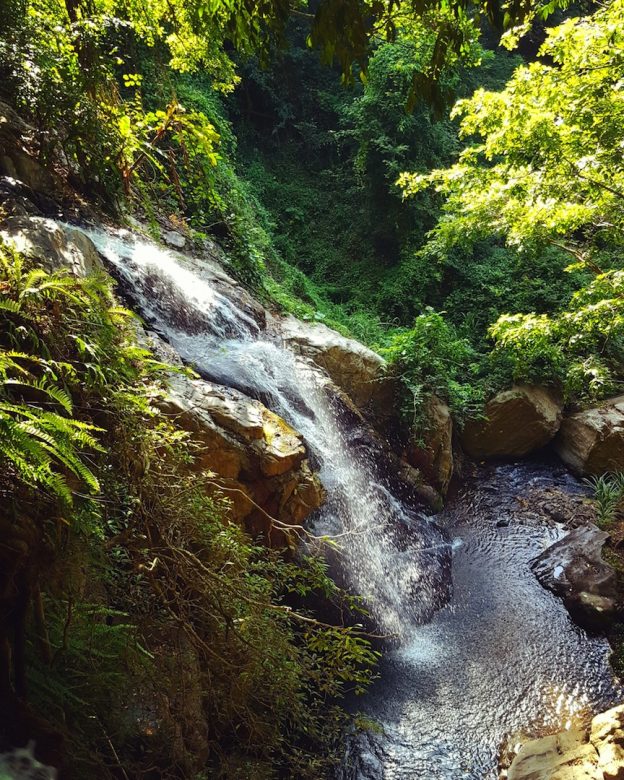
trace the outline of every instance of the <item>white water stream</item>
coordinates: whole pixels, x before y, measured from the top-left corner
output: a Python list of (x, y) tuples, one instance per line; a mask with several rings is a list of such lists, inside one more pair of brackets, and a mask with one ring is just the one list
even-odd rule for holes
[(346, 582), (363, 597), (378, 626), (388, 634), (405, 635), (412, 626), (431, 614), (440, 597), (450, 557), (450, 544), (434, 524), (395, 498), (369, 454), (351, 443), (349, 432), (340, 422), (340, 413), (326, 389), (328, 379), (321, 371), (282, 344), (279, 335), (270, 336), (242, 306), (218, 291), (213, 269), (202, 262), (167, 251), (151, 243), (99, 230), (85, 231), (124, 280), (142, 316), (165, 337), (181, 357), (203, 375), (237, 387), (262, 400), (302, 434), (327, 492), (327, 500), (313, 521), (317, 534), (339, 536), (339, 555)]
[[(446, 534), (394, 494), (370, 451), (360, 446), (331, 397), (324, 374), (288, 349), (277, 335), (271, 335), (240, 296), (233, 296), (209, 265), (125, 234), (90, 229), (87, 233), (114, 268), (142, 317), (203, 375), (259, 398), (301, 432), (329, 497), (312, 521), (322, 534), (350, 532), (341, 539), (340, 565), (347, 583), (363, 596), (377, 624), (401, 638), (382, 663), (382, 676), (363, 707), (383, 724), (383, 734), (353, 741), (342, 777), (357, 780), (361, 778), (416, 780), (495, 780), (501, 741), (512, 732), (556, 730), (622, 698), (608, 667), (608, 649), (605, 640), (592, 638), (571, 623), (560, 601), (540, 587), (529, 568), (530, 560), (561, 533), (560, 529), (522, 522), (502, 525), (498, 522), (515, 495), (529, 480), (558, 479), (570, 487), (571, 481), (544, 471), (498, 470), (453, 504), (440, 519)], [(453, 557), (453, 599), (426, 624), (448, 579), (447, 566), (452, 546), (456, 548)]]

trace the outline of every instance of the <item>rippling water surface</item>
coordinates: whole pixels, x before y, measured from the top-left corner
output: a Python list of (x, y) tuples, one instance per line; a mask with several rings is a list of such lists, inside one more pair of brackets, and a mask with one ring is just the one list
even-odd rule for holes
[(608, 663), (608, 645), (603, 638), (591, 638), (571, 622), (560, 600), (540, 586), (530, 569), (531, 560), (563, 534), (558, 526), (546, 524), (531, 502), (532, 490), (555, 485), (566, 491), (579, 491), (575, 480), (553, 466), (503, 466), (483, 472), (437, 519), (455, 540), (452, 571), (453, 599), (429, 624), (415, 628), (407, 641), (386, 656), (381, 668), (381, 678), (362, 708), (382, 724), (384, 734), (365, 738), (352, 745), (345, 777), (426, 780), (495, 780), (501, 746), (507, 736), (523, 732), (532, 735), (558, 730), (622, 699), (622, 692), (614, 681)]

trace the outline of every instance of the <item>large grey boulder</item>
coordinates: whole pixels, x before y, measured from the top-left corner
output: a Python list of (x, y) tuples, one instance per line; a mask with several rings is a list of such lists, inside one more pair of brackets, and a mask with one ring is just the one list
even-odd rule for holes
[(577, 474), (601, 474), (607, 472), (624, 471), (624, 395), (605, 401), (598, 406), (575, 413), (564, 418), (559, 434), (555, 441), (555, 447), (562, 460)]
[(620, 705), (594, 717), (589, 729), (572, 729), (537, 739), (530, 740), (524, 743), (513, 760), (508, 770), (503, 771), (500, 777), (509, 780), (624, 780), (624, 705)]
[(7, 244), (19, 252), (34, 258), (49, 272), (66, 269), (79, 278), (103, 271), (103, 266), (97, 250), (92, 241), (80, 230), (44, 217), (24, 216), (9, 216), (0, 222), (0, 237)]
[(617, 588), (615, 571), (602, 559), (602, 549), (610, 535), (593, 525), (579, 526), (549, 547), (533, 561), (532, 568), (541, 584), (562, 598), (573, 619), (589, 630), (599, 630), (605, 627), (613, 616), (617, 607)]
[(545, 388), (523, 384), (519, 384), (499, 393), (487, 403), (484, 412), (484, 419), (468, 421), (461, 433), (461, 443), (467, 454), (475, 458), (510, 457), (521, 457), (541, 448), (550, 442), (560, 428), (562, 413), (562, 403), (556, 394)]
[(343, 390), (360, 410), (379, 420), (390, 417), (395, 413), (394, 404), (395, 384), (386, 374), (386, 362), (382, 357), (359, 342), (345, 337), (321, 323), (310, 323), (299, 320), (292, 316), (288, 316), (281, 319), (279, 323), (280, 332), (285, 343), (298, 353), (309, 358), (326, 371), (335, 384)]

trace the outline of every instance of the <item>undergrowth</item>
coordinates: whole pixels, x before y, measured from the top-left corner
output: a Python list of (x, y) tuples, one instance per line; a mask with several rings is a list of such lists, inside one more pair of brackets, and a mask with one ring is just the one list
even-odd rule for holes
[[(319, 623), (310, 609), (294, 609), (303, 599), (341, 603), (358, 612), (358, 602), (339, 591), (316, 557), (293, 561), (286, 552), (270, 549), (227, 520), (227, 502), (214, 488), (213, 476), (197, 467), (198, 449), (191, 436), (157, 410), (171, 369), (136, 344), (136, 321), (116, 304), (109, 280), (103, 275), (78, 280), (61, 271), (50, 273), (4, 248), (0, 268), (0, 426), (0, 493), (2, 497), (0, 567), (0, 635), (13, 638), (11, 654), (0, 654), (0, 691), (3, 697), (2, 725), (10, 732), (55, 730), (65, 746), (62, 759), (76, 778), (181, 777), (267, 778), (281, 776), (318, 778), (325, 775), (336, 758), (337, 741), (346, 720), (337, 703), (347, 691), (363, 691), (373, 675), (376, 654), (358, 629)], [(27, 646), (19, 640), (26, 625)]]

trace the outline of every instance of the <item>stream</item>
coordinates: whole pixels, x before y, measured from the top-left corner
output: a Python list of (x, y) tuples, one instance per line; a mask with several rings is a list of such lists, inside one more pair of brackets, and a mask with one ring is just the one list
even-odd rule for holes
[(541, 491), (555, 488), (567, 494), (580, 493), (580, 485), (559, 464), (529, 463), (484, 468), (464, 486), (435, 520), (455, 539), (452, 569), (453, 597), (427, 624), (415, 627), (410, 637), (383, 657), (379, 680), (358, 707), (380, 724), (384, 732), (353, 739), (341, 777), (434, 780), (496, 780), (499, 756), (506, 741), (522, 734), (532, 737), (554, 732), (585, 721), (595, 713), (621, 701), (623, 694), (608, 666), (609, 646), (604, 638), (591, 638), (571, 621), (561, 601), (540, 585), (530, 568), (530, 561), (563, 535), (562, 527), (536, 511), (535, 497)]
[(544, 463), (483, 468), (471, 477), (434, 520), (398, 494), (370, 451), (361, 446), (333, 401), (330, 383), (322, 371), (292, 351), (237, 300), (227, 297), (214, 271), (203, 262), (162, 248), (123, 231), (86, 230), (147, 323), (206, 379), (237, 388), (261, 400), (302, 434), (327, 493), (327, 501), (309, 522), (315, 532), (339, 536), (341, 579), (363, 597), (378, 627), (397, 638), (382, 660), (379, 680), (356, 707), (378, 723), (380, 727), (349, 739), (342, 780), (410, 778), (414, 780), (495, 780), (501, 748), (509, 736), (523, 732), (532, 736), (563, 728), (621, 700), (622, 694), (609, 669), (607, 641), (589, 636), (571, 622), (561, 601), (540, 586), (529, 567), (530, 561), (565, 532), (555, 521), (547, 523), (532, 508), (531, 491), (551, 486), (574, 495), (581, 487), (560, 466)]

